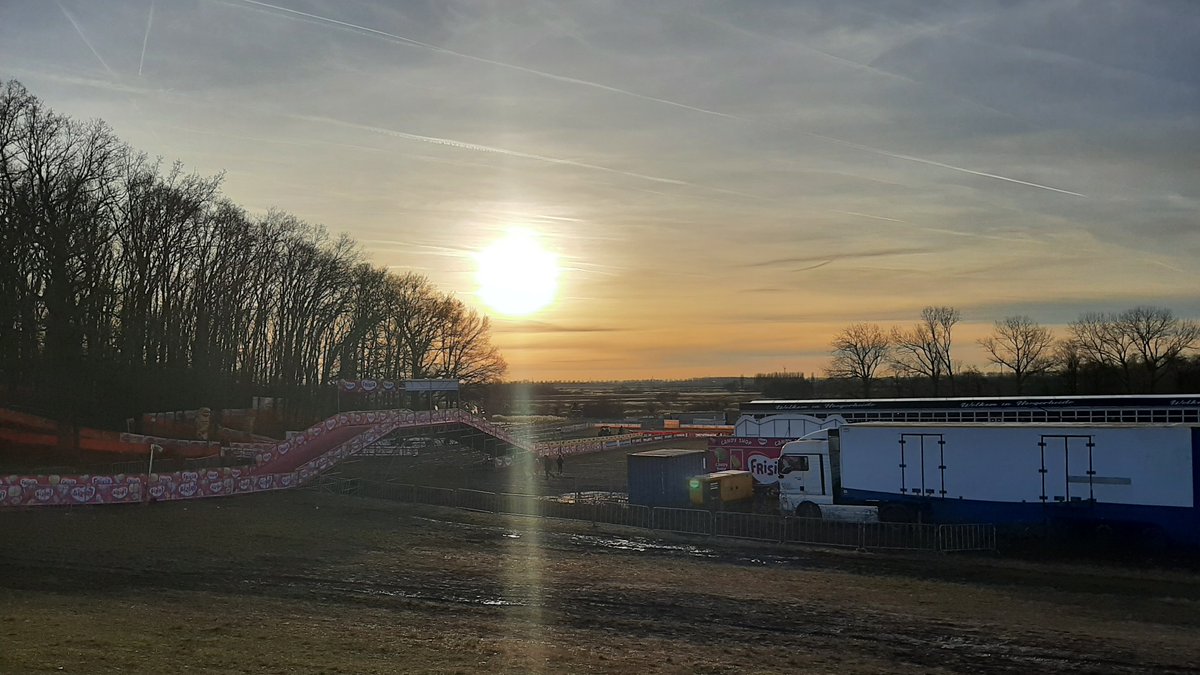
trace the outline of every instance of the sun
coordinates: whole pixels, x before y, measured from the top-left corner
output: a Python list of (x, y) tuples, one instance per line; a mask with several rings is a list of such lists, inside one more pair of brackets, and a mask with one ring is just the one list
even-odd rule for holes
[(514, 230), (476, 255), (478, 268), (476, 277), (479, 287), (478, 293), (484, 303), (497, 312), (510, 316), (525, 316), (544, 308), (553, 301), (557, 287), (557, 279), (560, 271), (556, 256), (542, 248), (535, 236), (527, 230)]

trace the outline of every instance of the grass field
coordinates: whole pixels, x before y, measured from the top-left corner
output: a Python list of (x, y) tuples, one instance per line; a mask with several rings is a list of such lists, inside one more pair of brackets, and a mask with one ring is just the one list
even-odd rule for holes
[(1003, 672), (1186, 672), (1200, 667), (1200, 576), (1187, 572), (949, 557), (913, 557), (728, 545), (713, 541), (659, 540), (614, 528), (595, 530), (584, 524), (514, 518), (304, 492), (280, 493), (149, 506), (0, 511), (0, 673), (71, 672), (385, 673), (394, 672)]

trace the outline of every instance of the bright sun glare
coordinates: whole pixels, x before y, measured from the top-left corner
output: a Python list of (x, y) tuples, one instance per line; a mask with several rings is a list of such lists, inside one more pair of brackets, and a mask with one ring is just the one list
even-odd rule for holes
[(479, 295), (488, 306), (499, 313), (510, 316), (526, 316), (551, 304), (555, 295), (559, 270), (556, 256), (542, 248), (533, 233), (523, 230), (513, 230), (477, 255)]

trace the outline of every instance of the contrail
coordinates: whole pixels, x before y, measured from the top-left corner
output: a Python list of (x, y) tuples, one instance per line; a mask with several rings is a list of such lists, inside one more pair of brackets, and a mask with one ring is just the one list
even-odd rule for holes
[(149, 36), (151, 31), (155, 5), (156, 0), (151, 0), (151, 3), (148, 15), (140, 59), (139, 62), (138, 76), (142, 77), (143, 68), (148, 42)]
[(588, 163), (507, 149), (451, 139), (414, 134), (395, 130), (354, 123), (325, 117), (301, 115), (290, 115), (291, 118), (304, 121), (328, 124), (386, 135), (402, 139), (485, 153), (492, 153), (507, 156), (616, 174), (666, 184), (689, 187), (735, 195), (752, 199), (762, 199), (758, 196), (726, 189), (696, 184), (681, 180), (622, 170)]
[(948, 229), (923, 226), (917, 229), (940, 234), (946, 234), (955, 236), (984, 239), (1014, 243), (1025, 244), (1031, 243), (1033, 240), (1028, 238), (1008, 237), (970, 232), (966, 232)]
[(978, 171), (918, 157), (891, 152), (817, 133), (801, 130), (804, 134), (863, 151), (893, 158), (915, 162), (961, 172), (1055, 192), (1080, 197), (1087, 197), (1087, 195), (1054, 187), (985, 172)]
[(865, 218), (891, 222), (904, 223), (909, 222), (904, 220), (868, 214), (848, 211), (834, 210), (833, 212)]
[(1147, 258), (1146, 260), (1152, 264), (1156, 265), (1175, 272), (1183, 274), (1190, 274), (1190, 273), (1182, 269), (1168, 264), (1160, 261)]
[(78, 34), (107, 72), (115, 79), (118, 78), (116, 74), (108, 65), (87, 38), (74, 18), (58, 0), (55, 0), (55, 3), (73, 26)]
[(493, 153), (508, 156), (619, 174), (652, 181), (682, 186), (691, 185), (685, 181), (620, 170), (571, 160), (552, 157), (451, 139), (414, 134), (390, 129), (365, 125), (324, 117), (301, 115), (292, 115), (291, 117), (305, 121), (329, 124), (382, 134), (406, 140), (415, 141), (480, 152)]
[[(245, 4), (252, 5), (355, 31), (377, 36), (403, 44), (498, 67), (509, 69), (556, 81), (588, 87), (712, 116), (744, 122), (754, 122), (749, 118), (648, 95), (588, 80), (559, 75), (519, 65), (472, 55), (356, 24), (255, 0), (239, 0)], [(875, 154), (920, 163), (950, 170), (1079, 197), (1087, 197), (1083, 194), (1035, 183), (951, 165), (918, 157), (891, 152), (816, 133), (800, 130), (804, 134)], [(732, 194), (751, 196), (733, 191), (726, 191)], [(606, 170), (601, 167), (590, 167)]]
[(394, 34), (355, 24), (254, 0), (241, 0), (241, 2), (295, 15), (336, 26), (379, 36), (411, 46), (427, 49), (435, 52), (517, 71), (553, 80), (602, 90), (620, 94), (713, 116), (730, 119), (745, 119), (734, 115), (635, 92), (592, 81), (560, 75), (518, 65), (477, 56), (457, 51)]

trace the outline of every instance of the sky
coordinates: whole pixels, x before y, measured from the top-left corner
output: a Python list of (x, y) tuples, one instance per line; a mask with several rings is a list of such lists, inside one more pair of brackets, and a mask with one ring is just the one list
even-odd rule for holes
[[(1200, 316), (1200, 3), (1189, 1), (871, 2), (538, 1), (177, 0), (0, 0), (0, 78), (15, 78), (61, 114), (106, 120), (126, 143), (208, 176), (224, 172), (223, 192), (254, 214), (276, 207), (356, 238), (374, 264), (424, 273), (437, 285), (492, 316), (495, 341), (510, 364), (509, 379), (679, 378), (786, 370), (821, 373), (833, 335), (853, 321), (909, 326), (926, 305), (953, 305), (964, 315), (955, 333), (955, 358), (990, 371), (977, 342), (1004, 316), (1022, 313), (1059, 331), (1082, 313), (1157, 304), (1189, 319)], [(557, 294), (551, 306), (525, 318), (504, 317), (479, 301), (475, 254), (516, 227), (533, 234), (561, 263)]]

